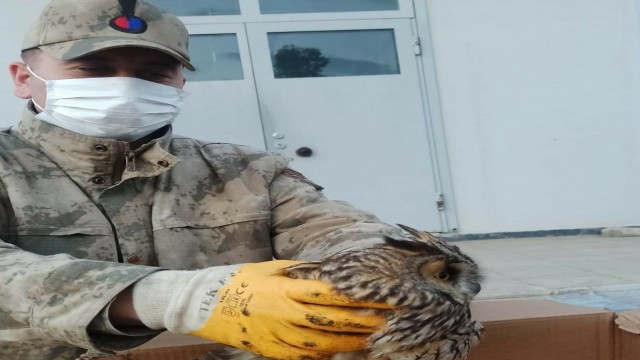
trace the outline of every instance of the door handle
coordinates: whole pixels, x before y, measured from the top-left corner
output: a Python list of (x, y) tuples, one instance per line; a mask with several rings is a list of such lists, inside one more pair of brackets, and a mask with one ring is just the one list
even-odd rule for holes
[(300, 147), (295, 151), (296, 155), (300, 156), (301, 157), (310, 157), (313, 153), (312, 149), (311, 149), (307, 147)]

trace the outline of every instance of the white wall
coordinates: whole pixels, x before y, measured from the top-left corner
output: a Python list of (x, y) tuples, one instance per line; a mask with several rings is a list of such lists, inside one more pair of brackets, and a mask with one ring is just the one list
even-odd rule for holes
[[(640, 45), (637, 9), (634, 0), (414, 0), (427, 2), (438, 85), (442, 123), (447, 147), (459, 232), (470, 233), (586, 228), (620, 225), (640, 225)], [(4, 5), (0, 23), (0, 63), (5, 64), (17, 60), (23, 32), (48, 0), (1, 0)], [(24, 102), (14, 98), (9, 75), (0, 75), (0, 105), (3, 110), (0, 126), (7, 126), (16, 122)]]
[(8, 70), (9, 63), (16, 61), (20, 61), (20, 52), (24, 34), (33, 21), (38, 17), (44, 5), (48, 3), (48, 0), (0, 0), (3, 9), (0, 15), (0, 33), (2, 36), (0, 39), (0, 109), (2, 109), (2, 114), (0, 117), (0, 127), (5, 127), (13, 125), (17, 122), (26, 101), (21, 99), (16, 98), (13, 94), (13, 85)]
[(508, 0), (428, 0), (428, 7), (443, 119), (450, 161), (460, 231), (466, 233), (582, 228), (640, 224), (640, 59), (637, 16), (634, 0)]

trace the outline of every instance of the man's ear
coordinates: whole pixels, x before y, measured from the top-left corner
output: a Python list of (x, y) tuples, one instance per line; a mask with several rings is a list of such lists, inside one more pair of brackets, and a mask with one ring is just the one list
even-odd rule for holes
[(32, 97), (31, 90), (28, 83), (31, 75), (24, 63), (14, 62), (9, 65), (9, 70), (13, 80), (14, 86), (14, 93), (18, 98), (27, 99), (31, 99)]

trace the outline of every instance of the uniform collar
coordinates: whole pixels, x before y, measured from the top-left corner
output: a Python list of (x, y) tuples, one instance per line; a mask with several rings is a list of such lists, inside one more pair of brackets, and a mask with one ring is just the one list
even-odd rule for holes
[(66, 130), (35, 118), (36, 113), (28, 106), (24, 111), (20, 122), (11, 129), (12, 134), (20, 138), (28, 144), (43, 153), (52, 160), (74, 179), (78, 184), (91, 192), (96, 192), (100, 193), (106, 189), (117, 185), (124, 180), (139, 177), (150, 177), (159, 175), (167, 171), (177, 163), (178, 159), (167, 151), (170, 145), (172, 134), (171, 125), (159, 130), (147, 139), (139, 144), (87, 136)]

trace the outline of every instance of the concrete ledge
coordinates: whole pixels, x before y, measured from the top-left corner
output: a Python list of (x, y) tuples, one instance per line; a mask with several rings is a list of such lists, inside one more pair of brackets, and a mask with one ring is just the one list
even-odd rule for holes
[(611, 237), (636, 237), (640, 236), (640, 227), (611, 227), (602, 229), (601, 234), (602, 236)]
[(526, 238), (549, 237), (572, 236), (600, 235), (603, 228), (598, 228), (565, 229), (551, 230), (528, 231), (514, 232), (479, 233), (458, 234), (460, 233), (433, 233), (433, 235), (449, 241), (485, 240), (490, 239)]

